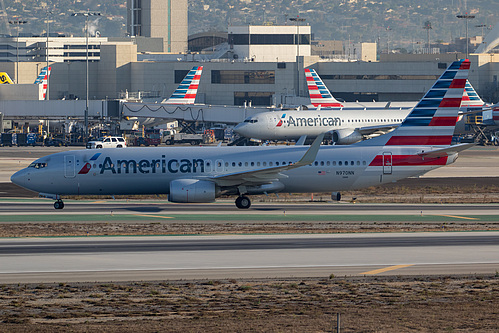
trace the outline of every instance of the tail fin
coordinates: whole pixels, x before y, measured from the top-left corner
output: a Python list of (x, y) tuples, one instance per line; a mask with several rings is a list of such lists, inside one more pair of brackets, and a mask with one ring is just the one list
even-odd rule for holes
[(357, 143), (357, 145), (414, 146), (450, 146), (458, 117), (462, 98), (468, 74), (470, 63), (468, 59), (463, 59), (452, 63), (434, 84), (431, 88), (412, 110), (400, 126), (391, 132), (368, 140)]
[(198, 89), (200, 79), (202, 72), (203, 66), (194, 66), (185, 77), (172, 95), (165, 103), (168, 104), (194, 104)]
[(478, 94), (477, 93), (474, 88), (468, 80), (466, 80), (465, 91), (463, 95), (462, 104), (461, 102), (461, 107), (481, 107), (485, 104)]
[(51, 71), (51, 67), (50, 67), (44, 66), (46, 67), (43, 67), (40, 73), (34, 83), (35, 84), (41, 84), (42, 86), (43, 99), (47, 98), (46, 97), (47, 87), (48, 79), (50, 75)]
[(305, 74), (311, 102), (315, 107), (344, 107), (339, 101), (334, 98), (321, 79), (314, 69), (305, 69)]
[(9, 76), (7, 72), (0, 72), (0, 84), (13, 84), (13, 82)]
[(467, 78), (470, 66), (470, 62), (467, 58), (452, 63), (414, 108), (400, 126), (393, 131), (386, 145), (415, 145), (419, 146), (430, 145), (450, 145), (455, 128)]

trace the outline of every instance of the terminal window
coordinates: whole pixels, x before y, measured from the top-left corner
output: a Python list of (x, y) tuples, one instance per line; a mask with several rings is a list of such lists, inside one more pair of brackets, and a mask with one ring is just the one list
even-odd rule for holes
[(256, 70), (252, 71), (238, 70), (211, 70), (211, 82), (214, 84), (275, 84), (275, 71)]

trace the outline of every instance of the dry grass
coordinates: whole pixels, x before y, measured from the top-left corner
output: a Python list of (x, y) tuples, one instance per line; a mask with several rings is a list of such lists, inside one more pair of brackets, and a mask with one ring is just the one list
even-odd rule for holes
[(0, 285), (0, 319), (2, 332), (47, 332), (60, 331), (85, 332), (89, 331), (110, 332), (154, 331), (180, 332), (330, 332), (335, 325), (337, 312), (341, 314), (342, 329), (346, 332), (468, 332), (472, 331), (495, 332), (499, 329), (499, 298), (498, 276), (469, 277), (343, 277), (318, 279), (248, 280), (149, 282), (93, 284), (89, 283), (41, 285)]

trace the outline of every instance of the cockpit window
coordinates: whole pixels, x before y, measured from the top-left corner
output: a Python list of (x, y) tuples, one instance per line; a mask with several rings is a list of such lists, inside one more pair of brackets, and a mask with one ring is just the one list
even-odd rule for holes
[(29, 167), (30, 167), (38, 169), (44, 168), (48, 165), (47, 164), (46, 162), (34, 162), (29, 165)]
[(258, 119), (254, 119), (248, 118), (249, 119), (245, 119), (244, 122), (247, 123), (257, 123), (258, 121)]

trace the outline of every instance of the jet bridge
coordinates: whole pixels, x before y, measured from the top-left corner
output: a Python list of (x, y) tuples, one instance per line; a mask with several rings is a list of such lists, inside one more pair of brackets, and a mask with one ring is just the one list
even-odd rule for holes
[(207, 105), (203, 104), (183, 105), (176, 105), (157, 103), (146, 103), (122, 102), (121, 107), (121, 113), (123, 117), (152, 118), (170, 120), (181, 120), (189, 122), (207, 122), (233, 124), (238, 124), (248, 117), (261, 112), (265, 112), (279, 109), (267, 107), (229, 106), (221, 105)]

